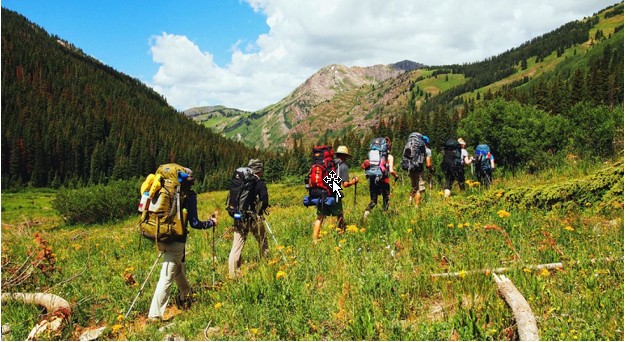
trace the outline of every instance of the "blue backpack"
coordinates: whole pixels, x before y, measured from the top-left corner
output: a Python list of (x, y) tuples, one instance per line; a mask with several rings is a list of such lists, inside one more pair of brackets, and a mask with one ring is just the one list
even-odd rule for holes
[(389, 176), (388, 155), (388, 151), (386, 139), (382, 137), (377, 138), (373, 139), (370, 146), (370, 150), (368, 154), (368, 159), (371, 165), (366, 169), (365, 173), (367, 177), (375, 177), (378, 179), (384, 178)]

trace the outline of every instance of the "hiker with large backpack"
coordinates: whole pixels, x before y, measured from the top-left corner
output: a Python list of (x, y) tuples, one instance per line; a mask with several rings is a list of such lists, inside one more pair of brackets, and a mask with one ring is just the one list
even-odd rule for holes
[(161, 165), (155, 174), (149, 175), (141, 188), (142, 198), (138, 209), (142, 211), (140, 227), (143, 235), (155, 242), (163, 257), (163, 262), (159, 280), (156, 287), (148, 314), (149, 320), (159, 320), (163, 318), (168, 302), (171, 285), (175, 282), (179, 290), (175, 300), (177, 307), (183, 309), (188, 308), (192, 301), (192, 291), (186, 277), (185, 260), (185, 249), (188, 232), (187, 225), (195, 229), (207, 229), (217, 225), (217, 218), (213, 216), (206, 221), (202, 221), (198, 218), (196, 193), (191, 189), (195, 181), (191, 169), (172, 163)]
[[(317, 217), (313, 227), (313, 235), (312, 233), (313, 244), (316, 244), (319, 240), (320, 230), (326, 216), (337, 216), (337, 227), (341, 233), (345, 230), (344, 213), (343, 209), (342, 198), (334, 194), (329, 194), (335, 196), (334, 201), (331, 201), (330, 205), (327, 205), (326, 200), (317, 202)], [(333, 162), (337, 175), (341, 180), (342, 188), (346, 188), (357, 184), (359, 180), (356, 176), (350, 179), (349, 172), (349, 168), (345, 161), (351, 156), (347, 147), (345, 146), (339, 146), (336, 151), (334, 157)], [(309, 179), (312, 179), (310, 171)]]
[(268, 191), (265, 181), (262, 179), (264, 171), (264, 166), (263, 162), (257, 159), (251, 159), (246, 167), (239, 168), (234, 172), (231, 183), (231, 187), (228, 196), (228, 207), (226, 208), (230, 216), (234, 217), (234, 231), (233, 242), (228, 261), (229, 278), (233, 279), (237, 278), (237, 271), (241, 264), (241, 253), (246, 241), (247, 235), (251, 232), (255, 237), (258, 243), (260, 256), (266, 258), (268, 253), (268, 242), (264, 225), (264, 215), (269, 204), (268, 199)]
[(475, 171), (476, 179), (480, 182), (482, 186), (489, 187), (492, 181), (492, 173), (495, 168), (495, 163), (494, 156), (491, 154), (489, 146), (485, 144), (478, 144), (475, 151), (475, 156), (473, 162), (475, 167)]
[(466, 149), (466, 143), (461, 137), (457, 140), (453, 139), (448, 139), (443, 146), (444, 156), (441, 166), (446, 178), (444, 186), (444, 197), (446, 198), (450, 196), (453, 182), (457, 180), (459, 187), (463, 192), (465, 189), (465, 177), (464, 166), (472, 164)]
[(383, 210), (387, 211), (389, 206), (390, 188), (390, 174), (396, 179), (398, 176), (394, 169), (394, 158), (390, 151), (392, 142), (389, 137), (379, 137), (372, 140), (368, 157), (360, 167), (365, 170), (366, 177), (369, 183), (370, 197), (371, 201), (365, 211), (363, 217), (363, 221), (367, 218), (373, 208), (377, 205), (378, 197), (380, 194), (383, 198)]
[(429, 138), (421, 133), (413, 132), (409, 136), (404, 149), (401, 166), (402, 170), (407, 171), (410, 178), (412, 187), (409, 197), (409, 203), (411, 206), (413, 198), (415, 201), (415, 208), (418, 208), (423, 192), (425, 192), (425, 177), (424, 173), (425, 165), (431, 173), (431, 150), (428, 148)]

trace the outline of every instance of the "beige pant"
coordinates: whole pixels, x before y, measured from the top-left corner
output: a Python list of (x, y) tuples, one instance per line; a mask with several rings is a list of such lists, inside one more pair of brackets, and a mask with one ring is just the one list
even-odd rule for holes
[(185, 243), (176, 242), (170, 243), (158, 243), (158, 247), (163, 253), (163, 262), (159, 280), (156, 287), (149, 311), (148, 317), (153, 318), (163, 318), (168, 302), (171, 287), (174, 281), (180, 290), (179, 296), (182, 300), (191, 294), (191, 289), (185, 275), (185, 265), (184, 261), (185, 255)]
[(260, 255), (267, 258), (268, 250), (268, 242), (263, 224), (261, 220), (244, 220), (240, 221), (235, 221), (235, 227), (232, 248), (229, 257), (228, 262), (229, 278), (237, 278), (237, 270), (241, 264), (241, 255), (248, 233), (252, 232), (258, 242)]

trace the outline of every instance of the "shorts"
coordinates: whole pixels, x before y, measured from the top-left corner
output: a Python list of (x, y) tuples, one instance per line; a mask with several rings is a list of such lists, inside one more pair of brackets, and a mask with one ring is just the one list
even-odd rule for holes
[(338, 201), (329, 206), (323, 204), (321, 205), (317, 205), (317, 215), (330, 216), (341, 216), (343, 208), (341, 199), (338, 199)]
[(411, 180), (412, 190), (411, 188), (410, 196), (414, 196), (417, 192), (424, 192), (425, 190), (424, 172), (422, 170), (420, 171), (409, 171), (409, 175)]

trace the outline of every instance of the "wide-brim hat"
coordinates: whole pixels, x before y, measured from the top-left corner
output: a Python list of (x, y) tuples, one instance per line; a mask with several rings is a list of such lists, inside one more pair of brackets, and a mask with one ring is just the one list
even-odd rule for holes
[(459, 144), (463, 144), (466, 145), (466, 141), (465, 143), (464, 139), (460, 138), (459, 137), (458, 141)]
[(336, 151), (335, 154), (342, 154), (346, 155), (351, 156), (347, 147), (345, 146), (339, 146)]
[(264, 166), (263, 162), (258, 159), (251, 159), (248, 164), (248, 167), (255, 173), (263, 172), (264, 168)]

